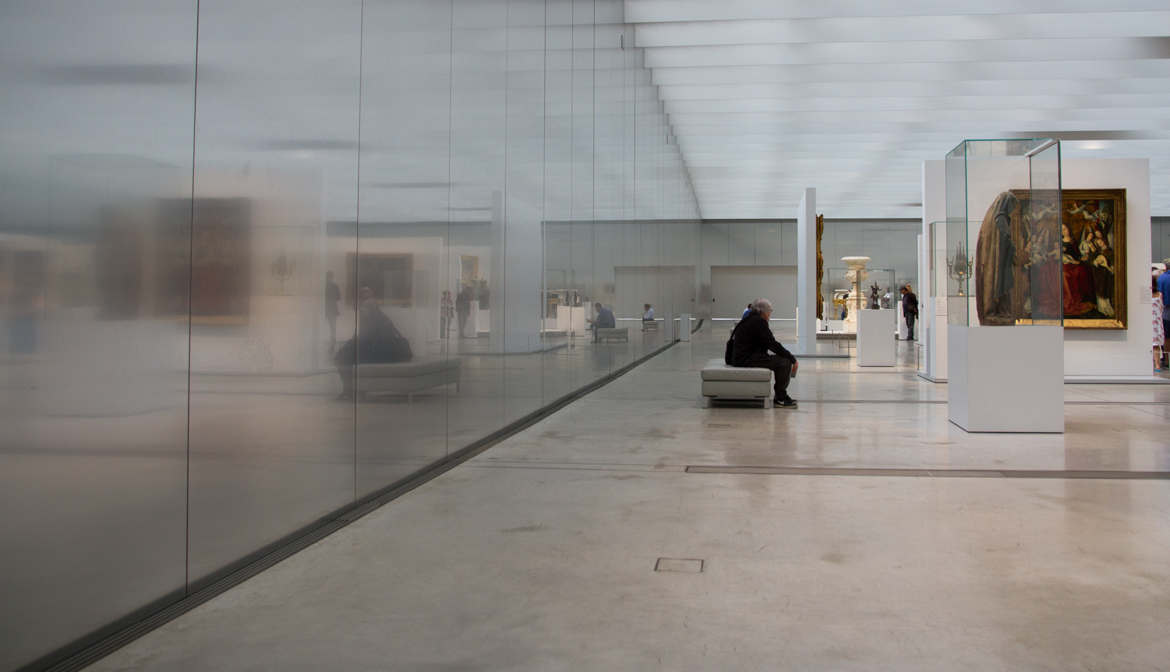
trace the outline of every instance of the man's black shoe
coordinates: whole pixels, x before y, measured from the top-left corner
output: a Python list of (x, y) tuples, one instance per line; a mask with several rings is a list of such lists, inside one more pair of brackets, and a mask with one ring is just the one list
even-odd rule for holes
[(792, 399), (782, 401), (780, 400), (774, 400), (773, 403), (774, 408), (797, 408), (797, 402)]

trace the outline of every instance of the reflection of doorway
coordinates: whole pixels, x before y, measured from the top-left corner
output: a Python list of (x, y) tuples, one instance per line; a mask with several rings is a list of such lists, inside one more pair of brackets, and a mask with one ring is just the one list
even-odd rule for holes
[(621, 318), (642, 318), (644, 303), (651, 303), (654, 307), (658, 318), (668, 314), (695, 313), (695, 287), (693, 266), (630, 266), (615, 268), (615, 315)]
[(740, 318), (747, 303), (761, 297), (769, 299), (773, 303), (775, 319), (790, 319), (795, 316), (797, 285), (796, 266), (711, 266), (713, 309), (712, 318)]
[(466, 286), (477, 287), (479, 276), (479, 260), (478, 256), (464, 255), (460, 255), (460, 282), (461, 286)]

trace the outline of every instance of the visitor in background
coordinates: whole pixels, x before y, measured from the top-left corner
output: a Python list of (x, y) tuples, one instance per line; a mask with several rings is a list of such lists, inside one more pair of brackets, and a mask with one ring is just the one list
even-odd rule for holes
[(798, 403), (788, 395), (787, 390), (790, 378), (796, 375), (798, 364), (796, 358), (781, 344), (775, 339), (768, 322), (773, 311), (773, 306), (769, 300), (762, 298), (755, 302), (745, 318), (740, 321), (733, 331), (729, 344), (726, 363), (730, 366), (767, 368), (773, 372), (775, 397), (773, 402), (774, 408), (796, 408)]
[(1162, 360), (1167, 330), (1166, 325), (1166, 317), (1167, 313), (1164, 303), (1165, 298), (1159, 287), (1161, 278), (1166, 277), (1170, 272), (1153, 279), (1152, 286), (1152, 305), (1153, 337), (1152, 342), (1154, 371), (1159, 372), (1163, 371)]
[(741, 320), (746, 319), (753, 310), (753, 304), (749, 303), (744, 311), (741, 316)]
[(913, 293), (910, 285), (908, 283), (901, 289), (903, 314), (908, 330), (908, 340), (915, 341), (914, 327), (916, 319), (918, 315), (918, 300), (915, 294)]
[(652, 305), (647, 303), (648, 304), (644, 304), (644, 313), (642, 317), (643, 326), (642, 328), (644, 332), (647, 329), (648, 325), (652, 325), (654, 322), (655, 313)]
[(449, 334), (449, 328), (455, 316), (455, 307), (453, 298), (450, 290), (443, 290), (441, 298), (441, 306), (440, 323), (441, 339), (446, 340)]
[(466, 325), (470, 315), (471, 305), (473, 294), (472, 288), (468, 284), (463, 284), (455, 298), (455, 304), (457, 315), (458, 338), (465, 338)]
[(604, 307), (599, 301), (594, 304), (596, 316), (592, 321), (593, 337), (593, 341), (597, 343), (598, 337), (598, 329), (607, 328), (611, 329), (616, 327), (616, 320), (612, 310)]
[(1170, 333), (1170, 267), (1158, 277), (1156, 284), (1156, 290), (1161, 296), (1163, 333)]

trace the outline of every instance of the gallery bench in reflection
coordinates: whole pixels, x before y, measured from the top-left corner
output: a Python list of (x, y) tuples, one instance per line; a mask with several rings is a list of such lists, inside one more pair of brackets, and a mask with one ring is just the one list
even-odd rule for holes
[(361, 397), (386, 394), (406, 395), (409, 401), (413, 401), (413, 394), (441, 385), (454, 384), (457, 393), (459, 389), (461, 368), (461, 358), (420, 358), (405, 362), (387, 363), (365, 363), (357, 365), (356, 390)]

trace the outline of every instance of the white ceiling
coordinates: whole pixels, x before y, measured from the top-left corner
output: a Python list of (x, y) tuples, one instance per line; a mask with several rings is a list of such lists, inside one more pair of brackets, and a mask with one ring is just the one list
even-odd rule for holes
[(1150, 157), (1154, 215), (1170, 215), (1170, 0), (626, 0), (626, 21), (636, 24), (636, 45), (642, 47), (691, 176), (704, 218), (754, 218), (793, 217), (803, 187), (818, 188), (818, 209), (831, 218), (920, 217), (920, 161), (940, 158), (962, 139), (1017, 136), (1061, 137), (1065, 156)]

